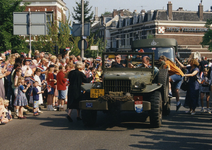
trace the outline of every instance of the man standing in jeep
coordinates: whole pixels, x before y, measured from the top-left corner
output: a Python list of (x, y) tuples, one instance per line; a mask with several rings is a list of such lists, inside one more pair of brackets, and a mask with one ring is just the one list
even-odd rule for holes
[(116, 55), (115, 58), (115, 62), (112, 63), (112, 68), (124, 68), (124, 67), (121, 63), (121, 56), (120, 55)]

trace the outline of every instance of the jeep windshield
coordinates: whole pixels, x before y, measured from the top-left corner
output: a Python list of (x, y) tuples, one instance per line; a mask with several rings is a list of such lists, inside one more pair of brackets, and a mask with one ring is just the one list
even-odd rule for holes
[(149, 52), (147, 53), (152, 52), (150, 53), (154, 52), (155, 56), (155, 60), (159, 60), (159, 57), (163, 55), (170, 59), (174, 62), (175, 55), (175, 51), (173, 47), (153, 47), (149, 48), (144, 48), (136, 49), (133, 51), (138, 52), (142, 52), (140, 53), (146, 52), (144, 53)]
[(104, 69), (110, 69), (126, 68), (135, 69), (139, 68), (146, 69), (150, 69), (152, 68), (154, 64), (152, 64), (153, 60), (154, 53), (126, 53), (122, 54), (116, 53), (117, 54), (111, 53), (109, 54), (103, 54), (104, 62), (104, 66), (103, 64)]

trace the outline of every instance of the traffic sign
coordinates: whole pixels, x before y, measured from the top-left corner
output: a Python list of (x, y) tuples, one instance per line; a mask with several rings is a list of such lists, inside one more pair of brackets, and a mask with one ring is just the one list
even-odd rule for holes
[(98, 50), (98, 46), (92, 46), (91, 45), (90, 50)]
[[(72, 28), (73, 27), (72, 35), (75, 36), (80, 36), (81, 38), (82, 34), (82, 25), (80, 24), (73, 24)], [(85, 23), (84, 26), (84, 35), (82, 36), (90, 36), (90, 23)]]
[[(81, 45), (82, 41), (81, 39), (78, 43), (78, 47), (81, 51), (82, 49), (82, 43)], [(84, 41), (84, 47), (85, 49), (89, 46), (88, 45), (87, 41), (83, 39)]]
[[(46, 12), (13, 12), (13, 34), (16, 35), (46, 35), (47, 28), (46, 21)], [(31, 34), (30, 32), (31, 29)]]

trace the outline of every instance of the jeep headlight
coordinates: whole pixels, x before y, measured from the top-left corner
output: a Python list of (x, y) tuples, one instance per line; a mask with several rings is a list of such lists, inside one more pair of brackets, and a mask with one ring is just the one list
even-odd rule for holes
[(140, 85), (141, 90), (142, 89), (145, 89), (146, 87), (146, 85), (143, 81)]
[(103, 86), (102, 82), (97, 82), (93, 83), (92, 87), (96, 89), (102, 89), (103, 87)]
[(140, 83), (139, 82), (135, 82), (135, 85), (134, 83), (133, 88), (137, 88), (136, 89), (140, 88)]
[(144, 82), (140, 83), (141, 82), (135, 82), (135, 84), (133, 86), (134, 89), (141, 89), (142, 90), (146, 88), (146, 84)]

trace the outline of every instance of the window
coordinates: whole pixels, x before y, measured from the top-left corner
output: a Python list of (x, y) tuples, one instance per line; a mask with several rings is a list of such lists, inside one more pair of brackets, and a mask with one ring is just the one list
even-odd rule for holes
[(124, 46), (125, 44), (125, 34), (122, 34), (121, 37), (121, 46)]
[(128, 26), (128, 18), (126, 18), (125, 21), (125, 26)]
[(130, 45), (130, 38), (129, 34), (127, 34), (125, 35), (125, 39), (126, 43), (125, 41), (126, 44), (124, 45)]
[(112, 41), (112, 48), (116, 48), (116, 40), (113, 36)]
[(154, 10), (149, 10), (148, 13), (148, 21), (152, 20), (153, 16)]
[(46, 15), (47, 29), (47, 35), (49, 33), (49, 29), (51, 26), (53, 22), (53, 13), (47, 13)]
[(123, 20), (121, 18), (119, 21), (119, 28), (121, 28), (123, 24)]

